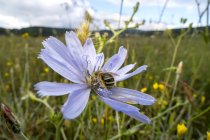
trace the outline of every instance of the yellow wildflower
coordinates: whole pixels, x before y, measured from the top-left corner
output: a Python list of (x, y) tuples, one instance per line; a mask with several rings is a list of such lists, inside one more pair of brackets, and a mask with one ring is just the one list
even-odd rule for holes
[(206, 97), (205, 96), (201, 96), (201, 100), (200, 98), (201, 102), (201, 104), (205, 104), (204, 103), (206, 99)]
[(147, 88), (145, 87), (140, 90), (142, 92), (146, 92), (147, 90)]
[(165, 85), (161, 84), (158, 85), (158, 86), (160, 90), (160, 91), (164, 91), (165, 87)]
[(12, 62), (8, 61), (7, 63), (6, 61), (6, 66), (8, 67), (12, 66)]
[(207, 140), (210, 140), (210, 132), (207, 132)]
[(153, 89), (155, 90), (159, 89), (157, 88), (159, 87), (157, 82), (156, 81), (153, 85)]
[(113, 118), (111, 114), (108, 118), (108, 119), (110, 122), (113, 121)]
[(148, 78), (150, 79), (148, 80), (152, 80), (153, 78), (154, 77), (150, 75)]
[(8, 91), (10, 90), (10, 85), (8, 84), (5, 85), (5, 90)]
[(29, 38), (29, 34), (27, 33), (23, 33), (21, 36), (26, 39)]
[(163, 99), (159, 99), (158, 98), (157, 103), (160, 107), (164, 109), (164, 107), (165, 109), (168, 104), (168, 101)]
[(101, 122), (100, 120), (102, 126), (103, 124), (104, 126), (104, 118), (101, 118)]
[(47, 73), (49, 72), (49, 68), (47, 66), (45, 69), (44, 67), (44, 72)]
[(177, 127), (177, 133), (180, 137), (180, 135), (184, 135), (187, 131), (187, 127), (182, 123), (183, 124), (178, 124)]
[(7, 72), (5, 73), (4, 74), (5, 77), (9, 77), (9, 73)]
[(193, 97), (194, 99), (197, 98), (197, 93), (193, 93)]
[(92, 119), (93, 123), (97, 123), (97, 119), (95, 117), (93, 118)]

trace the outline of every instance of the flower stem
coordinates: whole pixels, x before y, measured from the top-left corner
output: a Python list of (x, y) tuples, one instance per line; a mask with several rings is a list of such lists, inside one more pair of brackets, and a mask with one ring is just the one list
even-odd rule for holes
[(29, 92), (29, 97), (33, 100), (34, 100), (43, 104), (49, 109), (51, 114), (54, 114), (54, 110), (52, 108), (47, 102), (48, 101), (40, 99), (33, 95), (33, 93)]
[(56, 133), (55, 140), (60, 140), (60, 136), (61, 132), (59, 131), (61, 131), (61, 127), (64, 121), (64, 119), (62, 117), (60, 121), (58, 124), (56, 124), (55, 128), (56, 126)]
[[(115, 136), (111, 138), (110, 139), (110, 140), (114, 140), (123, 136), (124, 135), (131, 135), (138, 131), (139, 131), (140, 127), (146, 124), (142, 123), (140, 124), (139, 124), (133, 127), (122, 133), (118, 134)], [(164, 111), (160, 113), (156, 116), (152, 118), (151, 117), (151, 121), (152, 121), (156, 120), (160, 118), (169, 112), (170, 112), (175, 109), (181, 106), (184, 106), (190, 102), (186, 101), (183, 103), (179, 103), (172, 107), (167, 109), (167, 110)]]
[(60, 140), (60, 127), (58, 126), (56, 126), (56, 133), (55, 140)]
[[(119, 114), (116, 110), (116, 118), (117, 124), (118, 132), (119, 136), (121, 133), (119, 120)], [(119, 140), (121, 139), (120, 137)]]
[(197, 115), (196, 115), (189, 120), (190, 122), (196, 119), (209, 111), (210, 111), (210, 106), (208, 107), (203, 111)]
[[(170, 36), (172, 41), (175, 46), (175, 47), (172, 59), (170, 67), (173, 67), (175, 62), (178, 50), (178, 49), (180, 45), (181, 41), (183, 38), (185, 34), (181, 34), (178, 39), (177, 43), (175, 45), (175, 43), (174, 39)], [(172, 71), (171, 73), (171, 70), (170, 70), (167, 76), (166, 83), (166, 85), (168, 85), (171, 75)]]
[(25, 140), (29, 140), (21, 130), (20, 134)]

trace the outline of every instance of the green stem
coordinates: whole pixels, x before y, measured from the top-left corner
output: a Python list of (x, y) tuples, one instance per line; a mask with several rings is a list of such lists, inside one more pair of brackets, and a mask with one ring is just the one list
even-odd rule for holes
[[(177, 43), (176, 43), (173, 55), (170, 67), (173, 67), (174, 65), (178, 50), (178, 49), (180, 45), (181, 41), (185, 34), (181, 34), (178, 39)], [(170, 81), (171, 73), (173, 71), (170, 70), (167, 77), (166, 81), (166, 85), (168, 85), (169, 79)], [(170, 36), (172, 39), (173, 44), (175, 44), (175, 42), (174, 42), (172, 37)]]
[(122, 29), (115, 33), (105, 44), (106, 45), (110, 43), (118, 36), (127, 29), (126, 27)]
[[(142, 123), (140, 124), (139, 124), (127, 130), (126, 132), (118, 134), (115, 136), (109, 139), (112, 140), (116, 139), (124, 135), (130, 135), (140, 130), (139, 129), (139, 128), (144, 125), (146, 124)], [(169, 112), (170, 112), (175, 109), (181, 106), (184, 106), (190, 102), (186, 101), (183, 103), (179, 103), (163, 112), (156, 116), (152, 118), (151, 117), (151, 121), (153, 121), (160, 118)]]
[(29, 97), (33, 100), (34, 100), (43, 104), (49, 109), (51, 114), (54, 114), (54, 110), (52, 108), (47, 102), (48, 101), (44, 100), (38, 98), (31, 93), (29, 93)]
[(79, 132), (81, 128), (81, 124), (80, 122), (79, 126), (78, 126), (75, 134), (73, 140), (76, 140), (79, 134)]
[(67, 138), (65, 134), (64, 130), (61, 126), (61, 135), (62, 133), (63, 140), (67, 140)]
[[(119, 120), (119, 114), (116, 110), (116, 119), (117, 123), (118, 133), (120, 136), (121, 132)], [(119, 137), (119, 139), (120, 139), (120, 138)]]
[(190, 122), (194, 120), (203, 115), (209, 111), (210, 111), (210, 106), (208, 107), (203, 111), (197, 115), (196, 115), (190, 119), (189, 120)]
[(20, 136), (21, 135), (25, 140), (29, 140), (24, 134), (21, 130)]
[[(179, 79), (180, 75), (178, 73), (176, 76), (175, 83), (172, 94), (171, 100), (168, 107), (171, 108), (174, 98), (177, 87), (177, 86)], [(168, 118), (170, 112), (169, 112), (166, 118)]]
[(161, 113), (157, 116), (152, 118), (151, 120), (155, 120), (161, 117), (167, 113), (172, 111), (170, 110), (173, 110), (180, 106), (183, 106), (189, 103), (190, 102), (186, 101), (183, 103), (179, 103), (172, 107)]
[(60, 140), (60, 127), (58, 126), (56, 126), (56, 129), (55, 140)]
[(184, 106), (177, 117), (176, 118), (174, 122), (170, 125), (168, 131), (167, 129), (168, 133), (167, 131), (168, 135), (172, 130), (173, 129), (174, 129), (176, 124), (180, 121), (182, 117), (185, 112), (186, 108), (186, 106)]
[(61, 127), (64, 121), (64, 119), (62, 117), (60, 121), (57, 125), (56, 123), (56, 135), (55, 133), (56, 137), (55, 135), (55, 140), (60, 140), (60, 136), (61, 132), (59, 131), (61, 131)]

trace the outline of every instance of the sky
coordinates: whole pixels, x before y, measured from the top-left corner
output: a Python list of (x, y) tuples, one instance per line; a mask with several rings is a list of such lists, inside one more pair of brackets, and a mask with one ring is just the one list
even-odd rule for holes
[[(84, 14), (87, 10), (94, 20), (91, 28), (95, 30), (100, 29), (108, 29), (104, 24), (104, 19), (110, 22), (111, 26), (115, 29), (119, 28), (120, 6), (122, 0), (0, 0), (0, 27), (12, 29), (13, 28), (21, 28), (33, 26), (38, 26), (66, 28), (77, 28), (84, 20)], [(131, 27), (136, 23), (140, 23), (144, 20), (146, 21), (144, 25), (140, 26), (139, 29), (146, 30), (161, 30), (173, 28), (185, 27), (192, 23), (194, 27), (200, 25), (198, 26), (206, 26), (206, 15), (205, 13), (199, 25), (198, 23), (199, 18), (198, 13), (198, 8), (196, 5), (195, 0), (168, 0), (166, 7), (160, 21), (161, 12), (167, 0), (123, 0), (123, 4), (121, 20), (120, 25), (121, 29), (124, 25), (124, 21), (128, 20), (131, 15), (136, 2), (140, 2), (140, 6), (138, 11), (134, 17), (134, 21), (131, 23)], [(208, 0), (197, 0), (200, 4), (200, 9), (201, 13), (205, 8)], [(180, 18), (187, 18), (187, 23), (184, 25), (180, 23)]]

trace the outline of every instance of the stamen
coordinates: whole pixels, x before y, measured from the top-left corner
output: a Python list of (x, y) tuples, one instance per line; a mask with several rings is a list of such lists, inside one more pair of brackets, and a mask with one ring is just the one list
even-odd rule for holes
[(83, 72), (87, 75), (90, 75), (90, 72), (88, 70), (89, 65), (90, 67), (91, 61), (89, 58), (89, 55), (83, 55), (82, 58), (84, 60), (83, 64), (85, 71)]
[[(98, 71), (99, 70), (101, 66), (98, 65), (100, 64), (102, 60), (102, 56), (98, 56), (97, 59), (96, 65), (94, 67), (93, 71)], [(96, 68), (96, 66), (97, 66), (97, 67)]]
[[(100, 63), (98, 64), (101, 64), (102, 60), (103, 56), (100, 56)], [(98, 68), (98, 70), (101, 69), (102, 65), (100, 65)]]

